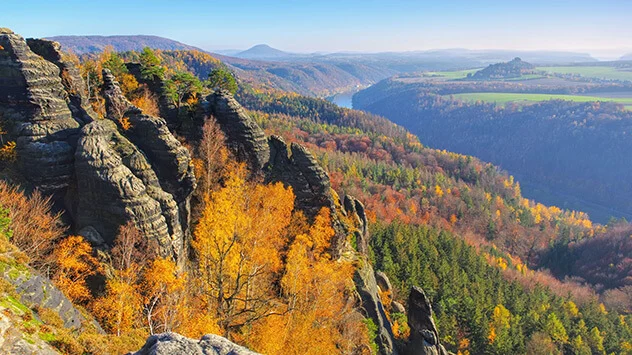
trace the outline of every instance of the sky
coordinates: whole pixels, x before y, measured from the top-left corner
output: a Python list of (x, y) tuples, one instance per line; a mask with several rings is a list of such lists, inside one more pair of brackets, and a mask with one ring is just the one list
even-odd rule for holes
[(421, 50), (447, 48), (543, 50), (569, 50), (587, 52), (603, 58), (617, 57), (632, 50), (632, 0), (602, 0), (598, 1), (572, 0), (509, 0), (501, 1), (483, 0), (402, 1), (348, 0), (280, 1), (262, 0), (254, 1), (224, 0), (220, 1), (162, 0), (145, 1), (127, 0), (94, 1), (4, 0), (0, 12), (0, 27), (8, 27), (25, 37), (41, 37), (59, 35), (92, 35), (143, 34), (163, 36), (207, 50), (220, 49), (245, 49), (260, 43), (291, 52), (325, 52), (348, 51), (372, 52)]

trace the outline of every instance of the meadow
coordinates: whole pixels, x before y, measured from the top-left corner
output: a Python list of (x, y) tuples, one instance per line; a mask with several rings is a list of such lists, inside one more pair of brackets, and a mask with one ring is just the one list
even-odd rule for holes
[(556, 74), (571, 74), (578, 75), (589, 78), (594, 78), (608, 80), (613, 80), (632, 81), (632, 70), (619, 70), (618, 68), (610, 66), (558, 66), (556, 67), (537, 67), (536, 70), (540, 70), (549, 73)]
[(473, 102), (479, 101), (488, 102), (494, 102), (503, 105), (510, 102), (517, 103), (528, 103), (552, 100), (563, 100), (579, 102), (592, 102), (596, 101), (609, 102), (617, 102), (625, 105), (626, 109), (632, 109), (632, 97), (624, 98), (613, 98), (592, 96), (570, 95), (555, 94), (515, 93), (485, 92), (479, 93), (465, 93), (448, 95), (444, 95), (444, 97), (453, 97), (464, 101)]

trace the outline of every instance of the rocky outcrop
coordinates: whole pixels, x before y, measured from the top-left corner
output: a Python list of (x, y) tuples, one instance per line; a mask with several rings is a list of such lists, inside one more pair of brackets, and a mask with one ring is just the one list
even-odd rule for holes
[(378, 331), (375, 341), (379, 348), (380, 354), (385, 355), (390, 355), (397, 354), (397, 350), (395, 347), (394, 337), (392, 331), (392, 325), (386, 315), (384, 307), (379, 296), (379, 291), (373, 268), (367, 259), (363, 255), (358, 262), (356, 270), (354, 274), (354, 282), (362, 304), (362, 309), (365, 317), (370, 318), (377, 327)]
[[(229, 92), (220, 90), (208, 96), (205, 103), (207, 114), (214, 116), (226, 137), (228, 146), (239, 160), (247, 163), (252, 172), (262, 172), (266, 182), (282, 182), (287, 186), (291, 186), (295, 195), (295, 208), (304, 212), (308, 219), (313, 219), (323, 207), (330, 209), (336, 235), (332, 241), (332, 254), (335, 258), (340, 256), (347, 236), (350, 232), (350, 226), (346, 226), (342, 221), (339, 214), (346, 214), (337, 196), (331, 187), (329, 177), (311, 153), (304, 147), (295, 143), (288, 145), (281, 137), (273, 136), (266, 138), (265, 133), (232, 96)], [(364, 210), (362, 204), (357, 204), (360, 214), (364, 215)], [(356, 214), (355, 208), (351, 213)], [(358, 221), (362, 220), (359, 216)]]
[(178, 205), (172, 196), (163, 190), (156, 174), (146, 156), (133, 144), (118, 132), (115, 124), (108, 120), (99, 120), (86, 125), (82, 130), (82, 137), (78, 143), (75, 166), (77, 182), (78, 204), (75, 216), (76, 229), (88, 232), (84, 234), (95, 245), (105, 244), (112, 246), (119, 227), (131, 220), (150, 240), (156, 241), (163, 256), (171, 255), (178, 256), (183, 252), (183, 232), (179, 223)]
[(358, 200), (351, 196), (347, 195), (344, 198), (344, 209), (346, 213), (354, 222), (357, 227), (353, 232), (356, 240), (356, 250), (362, 254), (368, 255), (368, 243), (369, 239), (368, 226), (368, 222), (365, 211), (364, 205)]
[(4, 262), (0, 264), (0, 268), (3, 270), (0, 277), (10, 284), (15, 292), (20, 295), (20, 302), (27, 307), (32, 309), (39, 308), (46, 308), (55, 312), (61, 319), (65, 328), (75, 330), (79, 330), (90, 323), (97, 331), (102, 332), (100, 326), (93, 320), (87, 319), (57, 287), (47, 278), (41, 275), (29, 266), (19, 264), (11, 258), (10, 262)]
[[(75, 157), (78, 197), (79, 201), (76, 213), (77, 228), (95, 244), (103, 243), (111, 245), (119, 227), (130, 220), (150, 239), (156, 241), (161, 255), (180, 257), (185, 253), (185, 237), (188, 232), (189, 214), (189, 197), (195, 187), (195, 180), (188, 152), (169, 131), (163, 119), (143, 114), (141, 110), (132, 105), (122, 94), (116, 81), (109, 71), (104, 70), (104, 94), (109, 120), (99, 120), (86, 125), (82, 130)], [(130, 127), (122, 127), (119, 119), (125, 117)]]
[(170, 132), (162, 118), (146, 115), (124, 97), (117, 82), (108, 70), (103, 73), (104, 81), (103, 94), (106, 100), (107, 120), (97, 118), (85, 96), (86, 88), (74, 63), (60, 51), (57, 43), (45, 40), (33, 39), (26, 40), (6, 29), (1, 29), (0, 37), (0, 114), (3, 127), (8, 133), (8, 139), (17, 142), (17, 162), (23, 175), (33, 187), (53, 196), (57, 208), (67, 210), (65, 216), (76, 232), (83, 235), (98, 246), (112, 245), (120, 226), (131, 220), (147, 236), (157, 242), (160, 254), (181, 257), (185, 252), (186, 238), (189, 232), (189, 197), (196, 186), (189, 152)]
[(61, 80), (59, 67), (33, 52), (22, 37), (3, 28), (0, 32), (0, 69), (0, 113), (4, 130), (8, 132), (8, 139), (15, 140), (19, 167), (26, 179), (36, 187), (47, 193), (57, 193), (64, 190), (70, 183), (73, 171), (74, 146), (79, 132), (81, 121), (73, 117), (72, 111), (69, 107), (70, 98)]
[(295, 207), (305, 213), (309, 218), (313, 218), (324, 206), (335, 211), (335, 206), (331, 192), (331, 186), (329, 178), (326, 173), (307, 149), (293, 142), (289, 147), (281, 137), (275, 136), (269, 137), (270, 157), (266, 170), (266, 178), (268, 181), (275, 182), (279, 181), (291, 186), (296, 197)]
[(214, 116), (224, 133), (227, 139), (227, 144), (233, 151), (238, 159), (247, 163), (250, 168), (253, 172), (262, 170), (270, 158), (270, 151), (266, 137), (263, 131), (251, 117), (247, 114), (245, 110), (234, 98), (228, 91), (220, 90), (210, 95), (205, 99), (208, 101), (208, 114)]
[(86, 95), (88, 90), (75, 63), (70, 60), (67, 55), (61, 51), (61, 47), (59, 43), (43, 39), (27, 39), (27, 44), (32, 51), (57, 66), (60, 70), (60, 76), (62, 84), (69, 96), (69, 100), (68, 105), (74, 118), (85, 124), (91, 122), (98, 117), (93, 110)]
[(175, 333), (164, 333), (151, 336), (140, 350), (134, 353), (130, 353), (127, 355), (170, 355), (174, 354), (185, 355), (257, 355), (257, 353), (235, 344), (224, 338), (217, 335), (209, 334), (204, 336), (199, 340), (190, 339)]
[(408, 355), (447, 355), (448, 353), (440, 343), (437, 329), (433, 318), (431, 305), (423, 290), (420, 287), (414, 286), (410, 293), (408, 301), (408, 322), (410, 329), (410, 335), (405, 353)]

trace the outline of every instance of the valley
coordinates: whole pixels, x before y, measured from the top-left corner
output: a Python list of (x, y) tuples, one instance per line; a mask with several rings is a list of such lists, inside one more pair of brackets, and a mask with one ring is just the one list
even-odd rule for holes
[(0, 16), (0, 36), (0, 354), (257, 355), (632, 355), (632, 70), (627, 17), (632, 5), (606, 0), (596, 6), (581, 2), (422, 2), (179, 2), (53, 3), (36, 0), (28, 3), (7, 1)]

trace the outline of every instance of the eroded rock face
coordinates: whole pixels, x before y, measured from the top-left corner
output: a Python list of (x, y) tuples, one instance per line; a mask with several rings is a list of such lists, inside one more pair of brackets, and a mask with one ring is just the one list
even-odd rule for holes
[[(107, 245), (112, 246), (119, 227), (131, 220), (144, 235), (158, 243), (161, 255), (166, 256), (172, 255), (179, 256), (183, 251), (183, 233), (179, 220), (178, 206), (173, 197), (161, 188), (158, 178), (146, 156), (133, 144), (118, 132), (115, 124), (108, 120), (99, 120), (86, 125), (82, 130), (82, 136), (78, 143), (75, 166), (78, 192), (78, 203), (75, 221), (78, 230), (93, 228)], [(91, 241), (96, 242), (97, 237), (92, 237)]]
[[(86, 88), (75, 65), (61, 52), (58, 43), (37, 39), (26, 40), (4, 28), (0, 33), (0, 114), (9, 140), (15, 140), (20, 170), (33, 187), (53, 196), (58, 208), (65, 208), (73, 228), (97, 246), (111, 246), (120, 226), (131, 220), (147, 236), (156, 241), (161, 255), (179, 257), (184, 255), (189, 226), (189, 197), (196, 185), (189, 153), (169, 131), (163, 119), (147, 115), (127, 101), (112, 74), (105, 70), (103, 91), (109, 120), (97, 118), (85, 96)], [(131, 127), (124, 127), (117, 121), (125, 116)]]
[(357, 247), (357, 251), (365, 255), (368, 255), (368, 243), (369, 239), (368, 226), (368, 222), (363, 204), (352, 196), (346, 195), (344, 198), (344, 209), (348, 216), (353, 219), (358, 227), (353, 233), (355, 235)]
[(267, 139), (263, 131), (251, 117), (247, 114), (245, 110), (234, 98), (228, 91), (220, 90), (210, 95), (205, 99), (208, 101), (208, 113), (214, 116), (226, 136), (228, 145), (235, 153), (237, 158), (242, 161), (246, 162), (252, 171), (259, 171), (266, 165), (270, 158), (270, 151), (268, 145)]
[(65, 189), (70, 183), (73, 171), (74, 148), (81, 123), (79, 119), (74, 118), (69, 105), (70, 97), (63, 84), (60, 75), (60, 68), (33, 52), (22, 37), (5, 29), (0, 34), (0, 73), (0, 113), (4, 126), (4, 130), (8, 132), (9, 139), (16, 141), (19, 167), (25, 177), (36, 187), (46, 193), (57, 193)]
[(408, 343), (406, 347), (406, 354), (413, 355), (446, 355), (448, 354), (444, 347), (440, 344), (438, 332), (433, 318), (431, 305), (422, 288), (414, 286), (410, 293), (408, 303), (408, 322), (410, 329), (410, 335)]
[(333, 210), (335, 207), (331, 193), (331, 185), (328, 176), (308, 150), (293, 142), (289, 147), (281, 137), (272, 135), (269, 139), (270, 153), (270, 159), (267, 165), (266, 172), (266, 180), (273, 182), (279, 181), (291, 186), (296, 197), (295, 207), (305, 213), (308, 218), (312, 218), (317, 215), (321, 208), (326, 207)]
[[(181, 260), (185, 253), (189, 219), (189, 197), (195, 187), (195, 180), (188, 152), (169, 131), (163, 119), (143, 114), (141, 110), (131, 104), (123, 95), (117, 82), (108, 70), (103, 70), (104, 83), (103, 92), (109, 119), (95, 121), (86, 125), (82, 130), (75, 155), (75, 166), (78, 204), (74, 213), (76, 229), (95, 245), (102, 243), (111, 246), (119, 228), (130, 220), (147, 237), (156, 242), (161, 256), (172, 256)], [(125, 116), (131, 127), (123, 127), (118, 120)]]
[(60, 70), (60, 77), (63, 85), (69, 96), (69, 100), (68, 105), (74, 118), (85, 124), (91, 122), (96, 119), (97, 115), (92, 109), (87, 98), (87, 88), (76, 66), (61, 50), (60, 44), (56, 42), (43, 39), (27, 39), (27, 44), (32, 51), (57, 66)]
[(379, 348), (380, 354), (385, 355), (390, 355), (397, 354), (397, 350), (394, 343), (394, 337), (392, 331), (392, 325), (386, 315), (384, 307), (380, 299), (378, 289), (378, 285), (375, 277), (373, 268), (366, 258), (362, 257), (359, 261), (354, 276), (354, 282), (362, 303), (362, 307), (365, 317), (370, 318), (378, 328), (378, 333), (375, 340)]
[(174, 354), (185, 355), (257, 355), (257, 353), (251, 351), (246, 348), (235, 344), (224, 338), (217, 335), (209, 334), (204, 336), (199, 340), (187, 338), (176, 333), (164, 333), (150, 336), (144, 346), (138, 351), (134, 353), (130, 353), (127, 355), (170, 355)]

